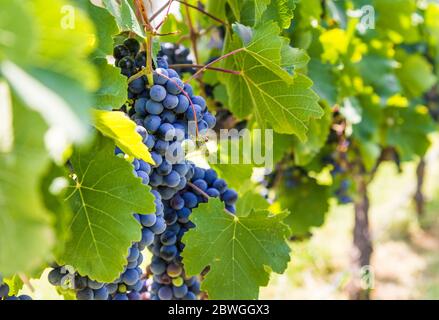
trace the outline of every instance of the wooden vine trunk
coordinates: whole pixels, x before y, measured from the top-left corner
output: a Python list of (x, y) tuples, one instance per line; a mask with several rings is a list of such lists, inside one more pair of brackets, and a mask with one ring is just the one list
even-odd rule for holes
[(426, 163), (425, 159), (421, 159), (417, 167), (416, 173), (417, 181), (416, 191), (415, 194), (414, 199), (416, 207), (416, 211), (418, 215), (418, 217), (422, 217), (424, 215), (425, 209), (425, 199), (423, 191), (425, 176), (426, 167)]
[(373, 278), (366, 278), (369, 277), (373, 277), (373, 273), (369, 272), (371, 271), (370, 265), (373, 248), (369, 226), (369, 212), (370, 204), (367, 189), (368, 184), (364, 175), (359, 174), (356, 179), (358, 194), (354, 204), (355, 212), (355, 221), (353, 235), (353, 245), (351, 261), (351, 267), (352, 275), (351, 282), (348, 288), (349, 296), (351, 300), (366, 300), (370, 299), (370, 294), (371, 288), (367, 288), (368, 284), (373, 283)]

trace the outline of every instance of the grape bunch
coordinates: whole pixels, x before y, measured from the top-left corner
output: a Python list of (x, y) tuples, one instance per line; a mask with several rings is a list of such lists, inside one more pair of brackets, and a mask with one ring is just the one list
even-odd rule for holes
[(28, 295), (12, 296), (9, 295), (10, 291), (10, 290), (9, 286), (5, 283), (2, 276), (0, 274), (0, 301), (3, 300), (31, 300), (33, 299), (29, 296)]
[[(201, 169), (185, 159), (181, 143), (191, 136), (189, 122), (195, 123), (199, 133), (214, 127), (217, 119), (207, 110), (206, 102), (202, 97), (194, 95), (191, 86), (182, 82), (178, 73), (169, 67), (166, 56), (159, 57), (153, 76), (154, 83), (149, 84), (145, 75), (133, 77), (145, 68), (146, 62), (145, 52), (140, 52), (140, 45), (135, 39), (128, 39), (114, 49), (114, 58), (123, 75), (134, 80), (129, 82), (128, 91), (129, 102), (122, 108), (137, 125), (136, 130), (151, 153), (154, 166), (136, 158), (133, 162), (134, 173), (145, 184), (151, 186), (156, 201), (156, 213), (147, 215), (135, 214), (135, 218), (142, 226), (142, 238), (140, 242), (133, 245), (127, 254), (127, 265), (118, 279), (112, 283), (100, 283), (76, 273), (72, 274), (77, 299), (85, 300), (196, 299), (200, 291), (200, 284), (197, 277), (187, 277), (182, 262), (181, 255), (184, 245), (181, 241), (184, 233), (195, 226), (189, 219), (192, 209), (197, 207), (199, 203), (207, 202), (209, 197), (220, 197), (229, 212), (234, 213), (238, 193), (228, 189), (224, 180), (218, 178), (215, 171)], [(142, 252), (147, 247), (154, 255), (149, 271), (154, 275), (152, 279), (145, 280), (140, 266), (143, 261)], [(65, 268), (56, 267), (49, 273), (49, 281), (55, 285), (62, 285), (66, 275)], [(125, 157), (121, 150), (116, 149), (115, 155)]]
[[(143, 175), (144, 181), (160, 194), (162, 199), (166, 229), (164, 233), (155, 235), (154, 240), (148, 248), (154, 255), (147, 274), (152, 275), (152, 281), (147, 282), (143, 297), (154, 300), (185, 299), (196, 299), (200, 291), (200, 284), (197, 277), (187, 277), (180, 257), (185, 245), (181, 241), (184, 234), (195, 226), (189, 219), (192, 210), (202, 203), (207, 202), (209, 197), (222, 199), (228, 212), (235, 213), (236, 192), (227, 188), (226, 182), (218, 177), (214, 170), (205, 170), (197, 167), (192, 163), (177, 155), (182, 153), (181, 142), (191, 136), (189, 122), (195, 122), (200, 133), (215, 126), (217, 120), (207, 109), (206, 101), (202, 97), (194, 95), (191, 86), (182, 82), (178, 73), (168, 66), (169, 57), (160, 56), (154, 74), (154, 83), (148, 86), (146, 77), (134, 80), (129, 86), (133, 104), (128, 114), (138, 125), (137, 131), (142, 137), (145, 144), (151, 151), (151, 155), (155, 163), (151, 168), (149, 176)], [(134, 70), (124, 70), (126, 65), (123, 61), (134, 57), (132, 50), (128, 56), (114, 55), (122, 73), (128, 77), (141, 71), (145, 64), (138, 64)], [(126, 49), (116, 48), (115, 53), (128, 52), (131, 45), (132, 39), (124, 42)], [(139, 85), (132, 85), (135, 80)]]
[[(163, 43), (159, 52), (157, 56), (164, 59), (169, 65), (180, 64), (189, 64), (190, 66), (194, 62), (189, 58), (190, 54), (190, 50), (182, 45), (180, 44), (167, 43)], [(193, 68), (187, 67), (180, 68), (179, 66), (174, 69), (179, 73), (189, 73), (193, 74), (195, 71)]]
[(197, 277), (187, 277), (184, 270), (181, 254), (185, 246), (182, 240), (183, 235), (188, 231), (196, 226), (190, 220), (190, 216), (193, 209), (198, 207), (200, 203), (204, 203), (208, 202), (209, 198), (220, 198), (225, 204), (225, 208), (232, 213), (236, 213), (235, 204), (239, 195), (234, 191), (228, 188), (227, 184), (223, 179), (219, 179), (215, 171), (211, 169), (207, 170), (197, 167), (192, 164), (189, 167), (190, 183), (182, 190), (169, 200), (163, 201), (165, 209), (165, 218), (167, 226), (166, 230), (161, 236), (156, 236), (152, 245), (148, 248), (153, 254), (152, 262), (149, 268), (149, 272), (154, 277), (149, 289), (151, 300), (176, 300), (180, 299), (189, 300), (195, 300), (200, 293), (200, 283)]
[[(189, 165), (184, 158), (182, 142), (195, 132), (190, 132), (189, 122), (193, 122), (200, 132), (213, 128), (216, 123), (216, 119), (207, 109), (206, 101), (202, 97), (194, 95), (192, 87), (188, 84), (184, 84), (175, 70), (168, 68), (167, 60), (159, 57), (157, 67), (154, 73), (154, 83), (147, 88), (147, 80), (145, 76), (139, 78), (128, 84), (133, 103), (128, 115), (139, 125), (137, 132), (141, 135), (145, 144), (151, 151), (151, 155), (155, 163), (148, 177), (144, 177), (145, 181), (159, 192), (163, 200), (169, 200), (179, 191), (185, 188), (188, 179), (187, 175)], [(132, 64), (134, 55), (139, 56), (138, 50), (139, 46), (137, 40), (127, 39), (124, 44), (115, 48), (115, 56), (122, 73), (128, 77), (141, 71), (145, 64), (144, 59), (139, 65), (138, 60)], [(136, 66), (127, 73), (126, 64)], [(122, 57), (121, 52), (128, 55)]]

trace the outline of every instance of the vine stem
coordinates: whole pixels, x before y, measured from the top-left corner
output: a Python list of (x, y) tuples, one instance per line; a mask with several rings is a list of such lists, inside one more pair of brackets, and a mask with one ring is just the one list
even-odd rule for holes
[(153, 35), (154, 31), (150, 23), (146, 9), (144, 5), (143, 0), (135, 0), (138, 9), (140, 13), (140, 17), (146, 33), (145, 42), (146, 47), (145, 49), (147, 53), (146, 66), (146, 76), (148, 80), (148, 83), (153, 83), (153, 68), (152, 63), (153, 49), (152, 45), (153, 39), (152, 33)]
[[(208, 195), (202, 190), (198, 187), (192, 183), (191, 182), (187, 182), (187, 185), (197, 192), (202, 196), (208, 201), (212, 198)], [(236, 215), (235, 215), (226, 209), (224, 209), (225, 212), (230, 215), (236, 219), (237, 218)]]
[(29, 278), (25, 275), (20, 273), (19, 276), (20, 278), (23, 282), (31, 291), (31, 292), (35, 292), (35, 289), (30, 282)]
[[(210, 67), (218, 62), (223, 60), (229, 57), (245, 50), (245, 48), (241, 48), (234, 50), (213, 61), (206, 65), (198, 71), (185, 82), (187, 83), (194, 79)], [(241, 74), (241, 72), (237, 73), (240, 74)]]
[[(174, 64), (169, 66), (171, 68), (193, 68), (200, 69), (205, 67), (205, 65), (187, 64)], [(215, 71), (232, 74), (238, 75), (242, 73), (241, 72), (222, 68), (210, 67), (205, 68), (208, 70)]]
[(170, 7), (173, 2), (178, 2), (188, 7), (198, 11), (205, 15), (213, 20), (214, 20), (223, 25), (227, 25), (227, 23), (221, 19), (208, 12), (203, 9), (188, 3), (182, 0), (170, 0), (170, 4), (166, 4), (164, 5), (160, 8), (150, 17), (150, 21), (152, 21), (158, 17), (168, 6)]
[(196, 64), (200, 63), (199, 62), (198, 46), (197, 43), (198, 38), (198, 34), (194, 27), (191, 16), (191, 14), (187, 5), (187, 0), (184, 0), (183, 4), (186, 4), (185, 9), (188, 24), (190, 32), (190, 37), (193, 51), (195, 59)]
[(227, 25), (227, 23), (219, 18), (209, 13), (203, 9), (193, 5), (186, 2), (186, 0), (173, 0), (180, 3), (188, 7), (198, 11), (202, 13), (208, 17), (214, 20), (223, 25)]
[(157, 26), (156, 29), (157, 30), (165, 23), (168, 17), (170, 12), (171, 6), (174, 0), (169, 0), (167, 7), (167, 11), (164, 18), (163, 19)]
[(192, 183), (191, 182), (187, 182), (188, 186), (189, 186), (209, 201), (210, 200), (210, 196), (198, 187)]

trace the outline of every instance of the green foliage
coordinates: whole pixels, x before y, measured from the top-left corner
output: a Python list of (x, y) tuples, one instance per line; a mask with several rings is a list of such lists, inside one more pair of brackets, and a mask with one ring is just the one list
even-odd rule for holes
[[(9, 115), (4, 112), (4, 105), (2, 105), (2, 116), (11, 117), (13, 131), (8, 133), (11, 149), (0, 151), (0, 208), (2, 219), (0, 219), (0, 269), (2, 274), (7, 277), (19, 272), (33, 272), (46, 259), (50, 257), (50, 251), (54, 243), (54, 234), (51, 228), (52, 220), (41, 199), (35, 190), (39, 190), (41, 177), (49, 165), (49, 157), (44, 147), (43, 136), (46, 126), (37, 113), (28, 110), (14, 97), (11, 103), (14, 107)], [(31, 162), (28, 155), (32, 155)]]
[[(32, 1), (0, 0), (0, 241), (0, 270), (15, 295), (24, 284), (17, 274), (35, 275), (53, 261), (73, 266), (79, 273), (96, 280), (110, 282), (119, 276), (125, 265), (129, 247), (140, 238), (141, 227), (133, 217), (134, 213), (148, 214), (154, 211), (154, 197), (134, 174), (130, 161), (136, 158), (152, 163), (151, 154), (136, 131), (136, 124), (124, 113), (111, 110), (132, 110), (132, 102), (127, 95), (127, 82), (111, 59), (114, 44), (129, 35), (139, 39), (144, 47), (146, 37), (153, 42), (148, 57), (155, 62), (161, 42), (181, 43), (193, 50), (194, 63), (205, 64), (223, 55), (221, 62), (213, 66), (224, 70), (203, 72), (192, 83), (196, 94), (209, 96), (209, 109), (213, 112), (226, 109), (232, 113), (226, 126), (247, 126), (250, 141), (274, 158), (273, 168), (261, 168), (266, 164), (257, 162), (242, 146), (245, 138), (229, 139), (227, 146), (219, 144), (218, 154), (230, 160), (229, 146), (239, 145), (238, 164), (210, 164), (226, 182), (240, 193), (236, 216), (226, 213), (220, 200), (213, 200), (193, 212), (196, 228), (185, 235), (184, 263), (189, 274), (198, 274), (210, 266), (202, 288), (214, 299), (256, 299), (260, 288), (268, 283), (270, 271), (283, 272), (289, 260), (289, 248), (285, 241), (290, 235), (303, 236), (322, 224), (339, 183), (361, 171), (365, 174), (373, 173), (386, 151), (393, 150), (398, 163), (425, 156), (430, 144), (429, 135), (434, 129), (430, 98), (437, 95), (439, 52), (439, 6), (437, 1), (391, 0), (202, 0), (203, 9), (223, 21), (225, 25), (195, 9), (182, 6), (177, 14), (170, 14), (160, 29), (147, 34), (134, 0), (101, 0), (101, 8), (86, 0), (36, 0)], [(366, 17), (355, 14), (365, 5), (373, 5), (377, 27), (368, 30), (363, 23)], [(263, 172), (270, 175), (270, 169), (279, 175), (269, 190), (253, 179)], [(307, 173), (293, 186), (282, 170), (294, 167)], [(256, 135), (256, 129), (274, 129), (273, 143)], [(344, 171), (341, 177), (324, 179), (337, 164)], [(115, 144), (123, 150), (125, 158), (114, 156)], [(274, 216), (269, 210), (281, 211)]]
[(123, 105), (127, 99), (127, 93), (128, 85), (126, 80), (120, 73), (118, 69), (108, 64), (106, 60), (102, 59), (96, 59), (95, 62), (99, 72), (102, 80), (100, 88), (95, 95), (95, 108), (100, 109), (107, 110), (111, 110), (118, 107)]
[(276, 190), (278, 197), (278, 201), (282, 209), (290, 211), (291, 213), (285, 220), (285, 222), (291, 229), (293, 235), (300, 236), (306, 235), (314, 227), (318, 227), (323, 224), (325, 216), (329, 209), (330, 189), (328, 186), (319, 185), (316, 180), (308, 177), (306, 177), (300, 182), (298, 186), (288, 188), (287, 181), (282, 179), (279, 184), (279, 186)]
[(95, 110), (94, 112), (95, 124), (96, 128), (105, 136), (113, 139), (118, 147), (127, 154), (132, 157), (144, 160), (149, 163), (154, 164), (154, 162), (148, 149), (144, 143), (142, 137), (136, 131), (136, 124), (122, 112), (114, 112)]
[(141, 226), (134, 218), (133, 213), (152, 214), (155, 208), (153, 195), (149, 192), (150, 188), (142, 184), (140, 179), (134, 176), (131, 164), (114, 155), (114, 144), (108, 139), (99, 138), (90, 150), (75, 150), (71, 159), (71, 163), (74, 175), (67, 192), (66, 199), (71, 207), (73, 215), (70, 227), (71, 237), (67, 242), (65, 252), (60, 258), (60, 262), (73, 266), (82, 275), (86, 275), (97, 281), (112, 282), (119, 276), (125, 266), (128, 250), (134, 242), (140, 241), (141, 235)]
[(135, 11), (130, 3), (130, 1), (126, 0), (119, 1), (113, 0), (103, 0), (105, 7), (114, 18), (118, 26), (120, 31), (131, 31), (135, 33), (139, 36), (143, 38), (145, 37), (145, 33), (140, 23), (136, 17)]
[(210, 266), (210, 270), (202, 284), (202, 289), (208, 292), (210, 299), (257, 299), (260, 286), (267, 286), (269, 278), (269, 269), (281, 274), (286, 268), (289, 258), (290, 249), (285, 241), (289, 233), (288, 227), (282, 223), (287, 214), (271, 215), (267, 210), (251, 210), (249, 214), (242, 213), (237, 217), (225, 212), (223, 205), (219, 200), (214, 200), (193, 211), (193, 220), (197, 228), (188, 232), (183, 239), (186, 247), (183, 253), (183, 259), (187, 272), (192, 275), (199, 274), (205, 267)]
[(318, 97), (310, 88), (313, 84), (308, 78), (300, 74), (292, 76), (280, 67), (281, 61), (281, 53), (283, 42), (281, 38), (277, 36), (279, 29), (273, 24), (268, 24), (252, 30), (237, 24), (234, 29), (239, 36), (233, 36), (229, 43), (227, 52), (243, 48), (240, 52), (225, 61), (224, 67), (233, 70), (240, 70), (240, 76), (226, 74), (220, 78), (226, 86), (229, 94), (229, 109), (239, 117), (245, 117), (252, 115), (263, 126), (270, 124), (274, 130), (280, 133), (295, 134), (302, 139), (306, 138), (307, 125), (310, 119), (322, 117), (323, 113), (317, 102)]

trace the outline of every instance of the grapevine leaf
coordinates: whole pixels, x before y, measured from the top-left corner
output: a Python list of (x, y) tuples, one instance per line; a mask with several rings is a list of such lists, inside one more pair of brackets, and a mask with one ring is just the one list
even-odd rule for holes
[(416, 41), (419, 36), (418, 28), (413, 28), (413, 15), (416, 13), (417, 5), (415, 0), (373, 0), (373, 6), (376, 11), (380, 13), (377, 17), (376, 27), (384, 32), (394, 43), (399, 43), (404, 41), (408, 43)]
[(66, 200), (71, 207), (74, 214), (70, 225), (71, 237), (67, 243), (65, 251), (60, 259), (62, 264), (74, 266), (80, 274), (102, 282), (112, 282), (119, 276), (126, 264), (126, 256), (132, 243), (140, 240), (141, 234), (141, 227), (133, 216), (134, 213), (149, 214), (155, 211), (154, 198), (148, 186), (142, 184), (141, 179), (134, 177), (132, 164), (114, 155), (114, 145), (109, 139), (99, 138), (91, 150), (76, 150), (70, 160), (75, 174), (75, 178), (68, 188)]
[(308, 72), (310, 77), (314, 83), (313, 90), (318, 94), (321, 99), (326, 101), (331, 106), (335, 104), (337, 100), (337, 94), (338, 92), (336, 86), (337, 80), (332, 70), (332, 65), (322, 63), (319, 59), (311, 59), (311, 60), (308, 66), (309, 67)]
[(237, 215), (241, 217), (248, 216), (254, 207), (259, 209), (257, 210), (266, 210), (269, 208), (269, 204), (265, 198), (253, 190), (250, 190), (241, 195), (240, 196), (236, 205), (236, 210), (238, 214)]
[[(15, 97), (12, 101), (13, 107), (13, 143), (10, 149), (0, 150), (0, 210), (1, 214), (0, 223), (0, 269), (3, 275), (7, 277), (19, 272), (30, 273), (40, 266), (50, 255), (50, 251), (54, 242), (54, 234), (51, 227), (51, 218), (49, 213), (45, 208), (40, 196), (40, 179), (44, 173), (49, 162), (49, 158), (44, 146), (43, 138), (46, 127), (44, 123), (37, 113), (27, 110)], [(4, 109), (7, 105), (0, 104), (2, 117), (8, 114)], [(4, 90), (0, 90), (2, 95), (8, 93)], [(6, 99), (0, 98), (0, 102)]]
[(101, 109), (108, 110), (117, 109), (125, 103), (127, 99), (127, 93), (128, 85), (126, 79), (120, 74), (120, 70), (107, 63), (106, 59), (95, 59), (95, 63), (97, 66), (101, 76), (102, 81), (100, 89), (95, 93), (96, 99), (95, 106), (97, 109)]
[(12, 277), (8, 279), (4, 279), (4, 281), (9, 287), (9, 296), (14, 296), (18, 295), (19, 291), (22, 289), (24, 284), (21, 278), (17, 275), (13, 275)]
[(69, 225), (71, 220), (72, 214), (71, 209), (65, 201), (64, 201), (68, 185), (69, 185), (68, 175), (65, 168), (52, 164), (43, 178), (41, 182), (42, 198), (47, 209), (52, 213), (55, 222), (54, 227), (57, 238), (57, 241), (54, 248), (54, 252), (55, 256), (59, 256), (64, 250), (65, 244), (70, 237)]
[(288, 71), (291, 75), (292, 74), (297, 71), (303, 70), (307, 65), (310, 59), (305, 50), (291, 47), (289, 44), (290, 40), (285, 38), (281, 53), (281, 67)]
[[(40, 68), (47, 69), (75, 80), (88, 90), (93, 90), (97, 89), (99, 82), (98, 76), (93, 65), (87, 58), (94, 52), (96, 43), (95, 39), (91, 35), (95, 34), (94, 24), (89, 18), (86, 12), (79, 7), (65, 0), (52, 0), (48, 6), (47, 0), (34, 0), (28, 8), (32, 8), (32, 15), (37, 23), (37, 30), (45, 30), (38, 33), (38, 44), (26, 64)], [(22, 65), (22, 60), (20, 59), (17, 64)], [(21, 57), (21, 52), (16, 52), (17, 55)]]
[(312, 227), (318, 227), (323, 224), (325, 215), (329, 209), (330, 187), (319, 185), (315, 179), (307, 178), (293, 186), (289, 186), (289, 183), (284, 176), (277, 189), (278, 201), (282, 209), (288, 210), (292, 213), (285, 219), (285, 223), (291, 228), (293, 235), (300, 236), (306, 235), (310, 231)]
[(399, 81), (395, 74), (394, 69), (395, 61), (389, 59), (375, 54), (371, 54), (366, 56), (365, 56), (359, 64), (362, 76), (365, 82), (373, 86), (377, 94), (384, 98), (388, 98), (395, 94), (401, 93), (401, 86)]
[(294, 145), (294, 160), (297, 165), (304, 166), (308, 164), (319, 152), (325, 144), (329, 135), (332, 118), (332, 112), (329, 107), (326, 107), (324, 117), (320, 119), (314, 119), (310, 121), (308, 138), (306, 142), (302, 142), (295, 138)]
[(263, 19), (264, 21), (268, 20), (272, 20), (278, 22), (279, 26), (283, 29), (287, 29), (290, 27), (292, 20), (294, 16), (294, 10), (296, 5), (295, 0), (271, 0), (271, 2), (266, 10), (263, 15)]
[(247, 216), (243, 217), (234, 216), (225, 212), (223, 203), (216, 199), (207, 204), (203, 204), (193, 212), (192, 217), (197, 228), (190, 231), (184, 236), (183, 240), (186, 245), (183, 255), (183, 261), (188, 273), (193, 275), (201, 273), (205, 267), (210, 266), (210, 270), (202, 284), (202, 289), (208, 292), (210, 299), (258, 299), (259, 286), (267, 286), (269, 278), (268, 268), (277, 273), (282, 273), (286, 268), (290, 258), (289, 254), (290, 250), (285, 240), (289, 233), (289, 228), (282, 222), (288, 214), (271, 215), (267, 210), (256, 211), (252, 210)]
[(400, 80), (405, 91), (409, 96), (414, 97), (420, 97), (427, 91), (436, 83), (437, 79), (433, 72), (433, 68), (423, 56), (416, 54), (408, 56), (403, 60), (401, 69), (397, 70), (396, 73)]
[(108, 11), (103, 8), (98, 7), (94, 5), (88, 0), (81, 0), (85, 3), (85, 7), (90, 17), (94, 22), (96, 29), (97, 43), (95, 52), (91, 55), (95, 58), (104, 58), (108, 55), (111, 55), (113, 50), (113, 36), (118, 33), (118, 28), (113, 17)]
[(148, 149), (142, 140), (142, 137), (136, 131), (136, 124), (122, 112), (115, 112), (96, 110), (94, 112), (95, 126), (102, 134), (114, 140), (117, 146), (125, 153), (135, 158), (141, 159), (149, 163), (154, 164), (154, 162)]
[(427, 135), (434, 130), (434, 125), (426, 107), (418, 106), (419, 107), (401, 108), (387, 108), (385, 111), (384, 120), (386, 123), (384, 142), (385, 146), (391, 146), (395, 147), (399, 154), (402, 161), (412, 160), (414, 155), (424, 156), (428, 149), (431, 143)]
[[(31, 51), (35, 44), (35, 39), (34, 35), (35, 31), (35, 22), (31, 14), (26, 9), (25, 3), (23, 1), (11, 0), (0, 0), (0, 6), (2, 9), (0, 12), (0, 29), (3, 35), (0, 44), (0, 61), (4, 59), (14, 59), (27, 60), (30, 56)], [(22, 19), (16, 19), (18, 15)], [(26, 21), (26, 24), (23, 24), (22, 21)], [(20, 52), (19, 56), (16, 52)]]
[[(50, 70), (80, 82), (86, 89), (95, 89), (98, 85), (98, 79), (93, 66), (86, 58), (95, 50), (93, 38), (89, 35), (95, 34), (93, 24), (84, 11), (64, 0), (51, 0), (49, 7), (46, 0), (34, 0), (31, 5), (27, 5), (21, 0), (1, 0), (0, 5), (2, 9), (0, 20), (0, 30), (2, 30), (2, 39), (0, 46), (0, 60), (9, 60), (24, 68), (32, 67)], [(26, 27), (18, 21), (26, 21)]]
[(240, 9), (240, 1), (238, 0), (228, 0), (228, 3), (234, 15), (237, 20), (240, 20), (240, 14), (241, 16)]
[(379, 129), (382, 118), (382, 110), (379, 104), (377, 104), (372, 95), (361, 95), (358, 100), (361, 105), (361, 121), (358, 123), (353, 125), (353, 137), (359, 141), (359, 150), (362, 156), (363, 163), (368, 171), (373, 169), (380, 155), (381, 151), (379, 144), (380, 140), (379, 133)]
[(0, 66), (1, 71), (12, 87), (28, 107), (40, 113), (49, 125), (53, 131), (59, 132), (64, 137), (70, 141), (84, 141), (88, 134), (87, 122), (89, 124), (89, 108), (91, 105), (91, 99), (84, 89), (76, 82), (71, 79), (59, 74), (43, 69), (23, 69), (13, 63), (5, 60)]
[(119, 27), (120, 31), (131, 31), (135, 33), (140, 37), (145, 38), (145, 33), (138, 20), (137, 19), (134, 9), (131, 7), (130, 3), (126, 0), (119, 1), (115, 0), (103, 0), (105, 7), (115, 19), (117, 24)]
[(270, 3), (270, 0), (244, 0), (242, 2), (240, 16), (240, 21), (244, 24), (250, 26), (254, 26), (258, 24), (262, 21), (263, 15), (267, 8)]
[[(318, 103), (318, 97), (311, 89), (312, 83), (306, 76), (299, 74), (292, 76), (286, 71), (281, 68), (281, 51), (285, 41), (278, 36), (279, 28), (273, 23), (269, 23), (253, 30), (251, 41), (243, 47), (242, 51), (224, 61), (225, 68), (240, 71), (239, 75), (224, 74), (220, 77), (227, 88), (229, 96), (229, 107), (233, 113), (239, 117), (243, 118), (253, 114), (260, 125), (270, 124), (275, 131), (281, 133), (298, 135), (301, 140), (305, 139), (308, 121), (312, 118), (318, 118), (322, 116), (323, 112)], [(241, 48), (244, 42), (235, 35), (229, 44), (230, 50)], [(235, 31), (242, 37), (242, 32), (236, 27)]]

